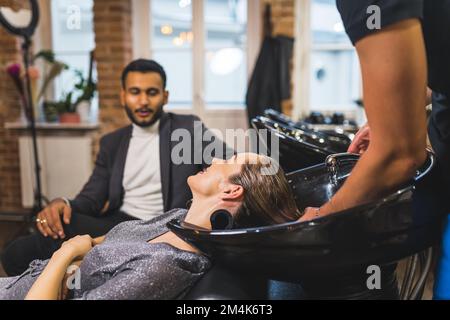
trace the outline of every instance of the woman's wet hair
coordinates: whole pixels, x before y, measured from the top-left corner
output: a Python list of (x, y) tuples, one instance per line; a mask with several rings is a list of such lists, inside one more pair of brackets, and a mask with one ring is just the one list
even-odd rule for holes
[[(244, 194), (243, 201), (234, 218), (234, 228), (248, 228), (260, 226), (275, 225), (298, 220), (300, 215), (294, 199), (292, 191), (286, 178), (283, 170), (279, 165), (274, 167), (274, 160), (268, 157), (260, 155), (257, 163), (244, 163), (240, 173), (230, 177), (229, 181), (234, 184), (242, 186), (244, 190)], [(267, 174), (268, 167), (279, 169)]]

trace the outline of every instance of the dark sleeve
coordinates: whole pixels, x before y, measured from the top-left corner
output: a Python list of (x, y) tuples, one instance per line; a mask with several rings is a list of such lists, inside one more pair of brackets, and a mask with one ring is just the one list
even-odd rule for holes
[(370, 17), (374, 15), (373, 11), (368, 11), (370, 6), (375, 5), (380, 8), (380, 25), (381, 29), (406, 19), (415, 18), (423, 19), (423, 0), (337, 0), (337, 6), (342, 18), (346, 31), (352, 42), (354, 44), (364, 37), (379, 30), (368, 24)]
[(96, 159), (94, 171), (88, 181), (83, 188), (81, 192), (77, 195), (75, 199), (71, 201), (72, 211), (76, 213), (77, 212), (93, 216), (98, 216), (105, 205), (108, 198), (110, 177), (110, 173), (108, 169), (108, 148), (103, 137), (100, 142), (100, 149)]
[(127, 264), (119, 271), (114, 274), (106, 283), (92, 290), (83, 293), (79, 300), (171, 300), (179, 298), (194, 284), (201, 275), (194, 274), (184, 269), (176, 262), (176, 258), (169, 253), (162, 252), (148, 260), (137, 260), (131, 261)]

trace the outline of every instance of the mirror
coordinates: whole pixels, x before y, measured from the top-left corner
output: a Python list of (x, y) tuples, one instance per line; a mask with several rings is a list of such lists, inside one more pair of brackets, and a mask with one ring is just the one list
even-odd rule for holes
[(25, 37), (29, 38), (33, 35), (38, 23), (39, 17), (39, 10), (37, 0), (31, 0), (27, 1), (24, 0), (20, 1), (13, 1), (12, 7), (8, 7), (4, 6), (0, 7), (0, 23), (10, 32), (16, 35)]

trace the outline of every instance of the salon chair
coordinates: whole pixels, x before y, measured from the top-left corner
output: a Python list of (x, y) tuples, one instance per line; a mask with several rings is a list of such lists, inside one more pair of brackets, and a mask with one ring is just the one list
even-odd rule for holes
[[(266, 148), (271, 156), (274, 157), (271, 149), (273, 136), (278, 137), (279, 144), (278, 153), (279, 161), (281, 166), (285, 172), (291, 172), (318, 164), (324, 162), (327, 156), (338, 153), (346, 152), (351, 142), (350, 138), (327, 134), (306, 128), (301, 129), (282, 122), (273, 120), (262, 116), (259, 116), (252, 120), (252, 125), (254, 129), (258, 130), (260, 144), (262, 143)], [(261, 134), (261, 130), (267, 130), (267, 135)]]
[[(418, 170), (414, 179), (382, 199), (309, 222), (293, 222), (280, 225), (238, 230), (216, 230), (212, 231), (198, 230), (177, 220), (168, 223), (168, 227), (179, 236), (212, 257), (214, 266), (187, 296), (186, 299), (251, 299), (272, 298), (271, 289), (274, 283), (288, 288), (285, 293), (287, 299), (305, 298), (310, 299), (399, 299), (395, 268), (399, 261), (415, 255), (423, 268), (418, 280), (414, 280), (413, 270), (408, 269), (402, 290), (402, 298), (420, 299), (431, 261), (429, 248), (438, 243), (445, 214), (444, 206), (439, 202), (439, 192), (433, 189), (435, 158), (430, 151), (426, 163)], [(294, 192), (299, 209), (319, 206), (330, 199), (340, 188), (358, 160), (357, 156), (344, 154), (329, 156), (324, 163), (286, 175)], [(372, 275), (367, 273), (368, 266), (379, 266), (382, 272), (381, 290), (370, 290), (367, 286), (367, 279)], [(299, 292), (290, 296), (288, 290)]]

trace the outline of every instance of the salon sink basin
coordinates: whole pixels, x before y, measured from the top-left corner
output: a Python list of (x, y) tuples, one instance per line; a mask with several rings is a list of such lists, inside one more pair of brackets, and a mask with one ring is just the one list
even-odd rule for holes
[[(435, 157), (430, 151), (426, 163), (418, 172), (414, 180), (382, 199), (309, 222), (295, 222), (278, 225), (239, 230), (207, 231), (184, 225), (182, 221), (176, 220), (169, 222), (168, 227), (179, 236), (204, 252), (220, 265), (243, 273), (248, 272), (271, 279), (293, 282), (302, 282), (325, 275), (332, 277), (349, 275), (354, 270), (363, 270), (370, 265), (389, 265), (438, 243), (442, 219), (445, 213), (439, 203), (439, 196), (433, 188)], [(350, 174), (358, 160), (358, 156), (346, 154), (328, 156), (327, 162), (288, 174), (287, 177), (294, 192), (299, 209), (311, 206), (320, 206), (332, 197)]]
[[(283, 114), (279, 112), (272, 109), (266, 109), (264, 115), (265, 117), (279, 123), (293, 128), (321, 133), (330, 138), (332, 142), (336, 143), (338, 146), (343, 143), (345, 151), (353, 139), (355, 134), (358, 130), (357, 126), (345, 124), (338, 125), (336, 124), (313, 124), (303, 121), (295, 121)], [(338, 152), (339, 150), (335, 151)]]
[[(276, 120), (261, 116), (252, 120), (252, 125), (255, 130), (267, 130), (268, 135), (260, 134), (264, 131), (259, 131), (259, 138), (262, 143), (274, 158), (279, 157), (280, 166), (287, 172), (291, 172), (318, 164), (324, 162), (327, 156), (338, 153), (346, 152), (351, 142), (350, 138), (345, 135), (341, 135), (337, 133), (333, 134), (326, 133), (311, 129), (306, 126), (297, 126), (282, 117), (278, 117)], [(279, 153), (277, 157), (274, 153), (273, 146), (271, 140), (273, 136), (278, 137), (279, 145)]]

